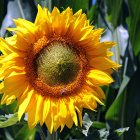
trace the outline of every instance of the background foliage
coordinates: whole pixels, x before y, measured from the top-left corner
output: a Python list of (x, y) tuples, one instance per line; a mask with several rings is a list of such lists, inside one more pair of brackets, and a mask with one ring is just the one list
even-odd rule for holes
[[(72, 140), (70, 139), (87, 140), (140, 140), (140, 25), (140, 0), (0, 0), (0, 32), (2, 37), (10, 36), (12, 34), (8, 32), (7, 33), (6, 28), (15, 26), (11, 18), (18, 18), (20, 17), (32, 21), (34, 21), (37, 11), (37, 4), (41, 4), (43, 7), (46, 6), (51, 10), (56, 5), (61, 11), (67, 7), (71, 7), (74, 12), (82, 8), (84, 13), (85, 12), (90, 20), (91, 24), (95, 24), (95, 27), (100, 27), (105, 28), (106, 32), (102, 35), (102, 41), (107, 40), (105, 41), (111, 40), (115, 41), (119, 44), (111, 50), (115, 53), (114, 54), (113, 60), (121, 64), (122, 64), (122, 68), (117, 72), (113, 74), (116, 82), (108, 87), (103, 87), (106, 94), (105, 106), (101, 107), (99, 105), (99, 112), (92, 112), (88, 110), (84, 110), (83, 117), (83, 128), (73, 126), (72, 129), (65, 128), (62, 133), (58, 133), (58, 138), (62, 140)], [(30, 140), (39, 139), (44, 140), (47, 135), (47, 130), (45, 126), (41, 127), (39, 126), (29, 131), (26, 121), (26, 115), (21, 122), (18, 122), (15, 108), (16, 102), (11, 105), (7, 106), (0, 106), (0, 140)]]

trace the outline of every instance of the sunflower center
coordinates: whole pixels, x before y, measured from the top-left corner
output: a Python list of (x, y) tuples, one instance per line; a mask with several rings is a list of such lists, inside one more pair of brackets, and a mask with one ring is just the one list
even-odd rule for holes
[(36, 91), (44, 96), (57, 97), (55, 98), (60, 97), (67, 96), (78, 93), (81, 88), (85, 83), (86, 82), (85, 80), (88, 69), (88, 63), (84, 49), (83, 49), (75, 44), (70, 40), (66, 38), (53, 37), (49, 39), (48, 40), (45, 36), (41, 38), (33, 45), (35, 46), (31, 47), (27, 54), (26, 61), (26, 77), (27, 75), (29, 81), (32, 86)]
[(78, 75), (79, 72), (81, 68), (80, 67), (79, 61), (80, 61), (78, 56), (74, 50), (71, 48), (73, 47), (63, 42), (55, 41), (54, 41), (50, 43), (40, 51), (36, 59), (36, 70), (39, 78), (45, 83), (50, 86), (57, 86), (66, 85), (74, 81)]

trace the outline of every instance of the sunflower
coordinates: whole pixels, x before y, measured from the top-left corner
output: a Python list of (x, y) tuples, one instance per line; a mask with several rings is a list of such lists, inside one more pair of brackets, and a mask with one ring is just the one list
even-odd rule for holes
[(82, 126), (82, 113), (83, 107), (94, 111), (96, 108), (98, 103), (103, 105), (103, 100), (106, 98), (100, 86), (107, 85), (113, 82), (111, 75), (111, 71), (116, 69), (120, 66), (111, 60), (112, 53), (108, 50), (116, 44), (112, 42), (100, 42), (100, 37), (104, 30), (102, 29), (92, 29), (95, 27), (91, 25), (87, 19), (86, 14), (83, 14), (81, 9), (74, 15), (72, 9), (68, 8), (61, 13), (55, 6), (51, 14), (46, 7), (43, 9), (38, 5), (38, 13), (34, 23), (21, 19), (14, 20), (17, 27), (8, 29), (9, 30), (15, 33), (12, 37), (4, 38), (6, 39), (0, 38), (0, 45), (3, 55), (0, 56), (0, 78), (2, 81), (0, 88), (3, 95), (1, 102), (3, 104), (10, 104), (15, 100), (17, 100), (19, 108), (18, 109), (18, 115), (19, 121), (25, 112), (28, 113), (28, 124), (30, 128), (34, 128), (38, 122), (41, 126), (45, 123), (50, 133), (60, 128), (62, 131), (65, 125), (70, 129), (74, 123), (77, 127), (78, 123)]

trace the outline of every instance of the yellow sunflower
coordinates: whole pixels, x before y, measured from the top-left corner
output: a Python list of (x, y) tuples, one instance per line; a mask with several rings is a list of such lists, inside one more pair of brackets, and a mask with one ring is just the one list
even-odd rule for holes
[(105, 99), (104, 93), (99, 86), (111, 84), (113, 80), (110, 75), (112, 69), (116, 69), (120, 66), (108, 58), (113, 54), (108, 49), (116, 44), (112, 42), (100, 42), (100, 39), (103, 29), (92, 29), (95, 27), (89, 24), (85, 14), (82, 14), (82, 10), (77, 11), (74, 15), (72, 9), (68, 8), (61, 13), (55, 6), (51, 14), (46, 7), (43, 9), (38, 5), (38, 13), (35, 22), (33, 23), (23, 19), (14, 20), (17, 27), (8, 29), (16, 33), (12, 36), (4, 39), (0, 38), (0, 47), (3, 54), (0, 58), (0, 79), (3, 81), (0, 86), (3, 96), (1, 102), (3, 104), (10, 104), (16, 99), (19, 107), (18, 112), (19, 121), (25, 112), (28, 113), (28, 124), (30, 128), (34, 127), (38, 123), (42, 124), (45, 123), (50, 132), (55, 131), (59, 128), (63, 129), (65, 125), (70, 129), (74, 123), (77, 127), (79, 121), (82, 126), (82, 111), (84, 107), (91, 110), (95, 110), (97, 106), (97, 103), (102, 104), (104, 97)]

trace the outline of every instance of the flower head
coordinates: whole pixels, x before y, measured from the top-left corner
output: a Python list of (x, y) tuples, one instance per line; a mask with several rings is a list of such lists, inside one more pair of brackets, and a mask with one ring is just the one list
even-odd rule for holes
[(82, 9), (73, 15), (72, 9), (68, 8), (61, 13), (59, 11), (55, 6), (51, 14), (46, 8), (43, 9), (38, 5), (38, 13), (34, 23), (21, 19), (14, 20), (17, 27), (8, 29), (16, 33), (11, 37), (5, 38), (5, 40), (1, 38), (0, 43), (1, 50), (3, 54), (0, 58), (0, 77), (3, 81), (0, 87), (3, 94), (1, 104), (10, 104), (17, 99), (19, 107), (18, 112), (19, 121), (26, 111), (28, 114), (28, 121), (29, 127), (35, 127), (36, 123), (46, 124), (50, 132), (55, 131), (60, 127), (63, 129), (65, 125), (69, 128), (71, 128), (74, 122), (77, 127), (78, 123), (78, 118), (81, 126), (82, 124), (82, 112), (83, 108), (95, 110), (97, 106), (97, 103), (102, 104), (103, 100), (105, 97), (103, 92), (100, 86), (109, 84), (113, 82), (113, 80), (110, 75), (110, 71), (119, 67), (119, 65), (112, 61), (109, 58), (112, 53), (108, 49), (116, 44), (112, 42), (100, 42), (100, 39), (103, 29), (92, 29), (94, 28), (87, 19), (85, 14), (82, 14)]

